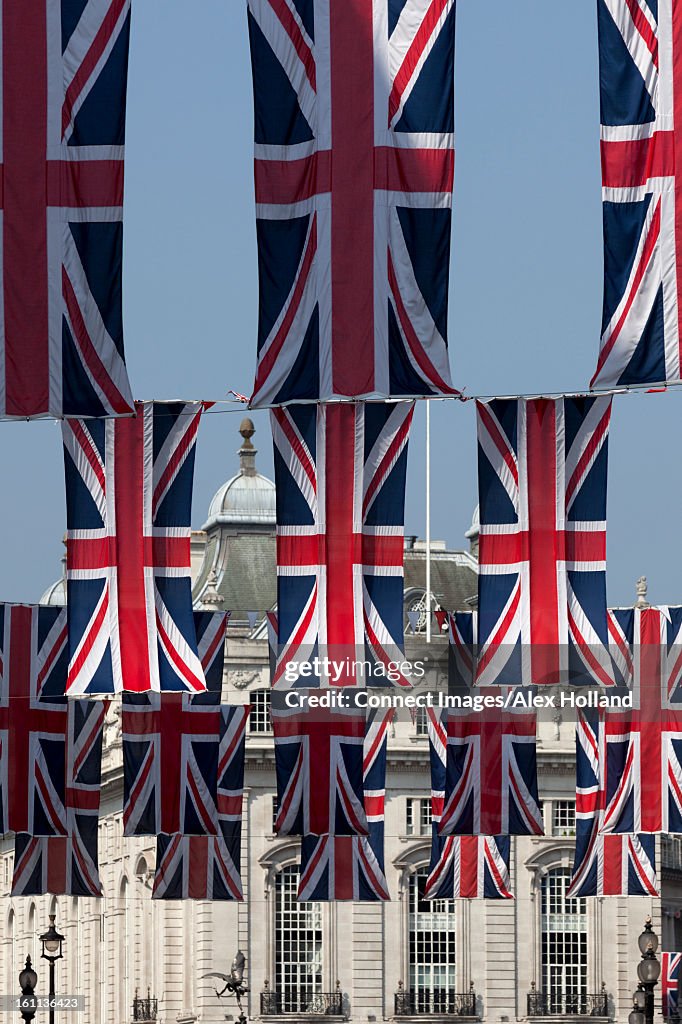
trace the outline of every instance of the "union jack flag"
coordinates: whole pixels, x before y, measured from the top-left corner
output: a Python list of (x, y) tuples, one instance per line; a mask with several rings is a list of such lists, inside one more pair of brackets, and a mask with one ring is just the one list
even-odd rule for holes
[(470, 899), (514, 899), (509, 872), (510, 836), (439, 836), (435, 825), (433, 829), (431, 859), (425, 890), (425, 899), (465, 898)]
[(98, 829), (97, 820), (88, 820), (83, 823), (69, 826), (68, 835), (48, 838), (33, 837), (25, 833), (18, 833), (15, 838), (14, 868), (11, 895), (22, 896), (49, 894), (100, 898), (103, 894), (99, 872), (97, 851)]
[[(403, 622), (404, 503), (408, 438), (415, 403), (353, 403), (291, 406), (272, 411), (277, 493), (278, 659), (274, 685), (291, 685), (284, 677), (286, 663), (300, 664), (317, 656), (335, 661), (337, 673), (318, 673), (311, 685), (360, 685), (374, 681), (410, 684), (390, 663), (403, 660)], [(355, 662), (371, 662), (371, 671), (355, 672)]]
[[(431, 745), (432, 813), (438, 823), (438, 836), (462, 835), (543, 834), (542, 816), (538, 800), (536, 754), (536, 720), (532, 705), (533, 690), (520, 687), (488, 687), (483, 693), (473, 686), (477, 652), (472, 642), (477, 613), (450, 613), (440, 618), (449, 625), (449, 690), (451, 700), (459, 700), (459, 707), (449, 707), (440, 719), (431, 709), (427, 709)], [(441, 802), (440, 789), (443, 793), (444, 807)]]
[(315, 0), (247, 0), (255, 101), (255, 182), (260, 288), (257, 374), (251, 404), (261, 406), (307, 400), (451, 394), (446, 338), (454, 149), (453, 87), (455, 0), (364, 0), (352, 4)]
[(674, 952), (661, 952), (661, 961), (662, 1013), (665, 1020), (679, 1020), (679, 971), (682, 960), (682, 953)]
[(605, 809), (602, 831), (609, 833), (656, 832), (682, 833), (682, 689), (680, 685), (680, 667), (682, 608), (636, 608), (632, 617), (634, 678), (632, 693), (632, 708), (608, 711), (604, 716), (606, 752), (605, 771)]
[(70, 694), (160, 690), (204, 691), (206, 687), (198, 652), (192, 608), (190, 557), (190, 519), (196, 438), (203, 406), (199, 403), (148, 403), (135, 403), (136, 417), (102, 421), (65, 420), (63, 429), (67, 507), (67, 589), (69, 613), (69, 666), (67, 690)]
[(181, 833), (187, 835), (218, 835), (218, 811), (216, 805), (218, 754), (221, 726), (220, 710), (211, 692), (194, 697), (181, 693), (127, 694), (123, 695), (122, 727), (124, 778), (124, 832), (125, 836)]
[(653, 836), (640, 834), (606, 835), (600, 834), (604, 813), (604, 790), (603, 785), (605, 752), (604, 731), (598, 713), (579, 712), (576, 729), (576, 847), (572, 878), (568, 892), (571, 897), (637, 895), (659, 896), (655, 857), (655, 840)]
[[(340, 715), (334, 710), (328, 715), (323, 714), (324, 729), (317, 731), (318, 713), (288, 708), (280, 695), (282, 682), (279, 689), (273, 689), (270, 716), (274, 738), (274, 761), (278, 786), (278, 811), (274, 826), (281, 836), (306, 836), (314, 834), (302, 853), (303, 860), (311, 858), (318, 839), (327, 835), (371, 835), (372, 827), (365, 810), (365, 737), (360, 751), (360, 737), (366, 734), (365, 716), (349, 709)], [(266, 615), (271, 687), (278, 681), (278, 612), (269, 610)], [(312, 778), (324, 778), (326, 772), (330, 780), (329, 804), (320, 786), (313, 785)], [(325, 851), (326, 858), (334, 857), (334, 849)], [(315, 775), (316, 769), (322, 770), (322, 775)]]
[(592, 386), (607, 387), (614, 385), (675, 381), (680, 379), (680, 330), (679, 319), (681, 228), (676, 170), (679, 165), (676, 97), (681, 88), (679, 44), (682, 13), (672, 0), (598, 0), (601, 106), (601, 152), (603, 189), (604, 289), (601, 347)]
[(2, 0), (2, 143), (1, 172), (3, 181), (0, 316), (0, 416), (30, 418), (45, 416), (106, 416), (131, 413), (133, 403), (124, 360), (121, 299), (124, 144), (130, 0)]
[(241, 854), (242, 810), (246, 727), (250, 706), (223, 706), (219, 755), (217, 795), (219, 834), (215, 836), (159, 835), (157, 841), (156, 870), (152, 895), (153, 899), (186, 899), (243, 900), (243, 894), (240, 874)]
[(0, 832), (12, 831), (30, 833), (35, 836), (56, 836), (66, 834), (62, 812), (66, 785), (64, 751), (67, 728), (67, 703), (65, 693), (67, 661), (66, 649), (67, 631), (66, 609), (31, 605), (0, 604)]
[(387, 738), (394, 711), (372, 712), (368, 717), (363, 750), (363, 796), (369, 831), (369, 836), (305, 835), (302, 840), (300, 881), (298, 893), (298, 901), (319, 900), (385, 901), (390, 899), (384, 871), (384, 817)]
[(558, 399), (502, 399), (478, 403), (478, 459), (480, 522), (477, 679), (479, 684), (540, 684), (572, 681), (586, 675), (606, 684), (612, 682), (608, 641), (605, 573), (607, 461), (611, 398), (578, 396)]
[(98, 871), (98, 821), (100, 798), (102, 739), (107, 703), (68, 699), (68, 730), (62, 755), (65, 760), (67, 784), (64, 802), (60, 808), (61, 818), (66, 827), (64, 835), (40, 838), (23, 833), (16, 834), (12, 895), (36, 895), (45, 894), (98, 897), (103, 893)]
[(430, 747), (432, 836), (431, 857), (424, 895), (426, 899), (465, 898), (513, 899), (509, 872), (510, 836), (489, 837), (485, 836), (439, 836), (438, 829), (443, 810), (446, 773), (447, 732), (444, 718), (429, 707), (427, 714)]
[(365, 713), (353, 708), (290, 708), (286, 706), (284, 693), (275, 689), (272, 693), (271, 715), (275, 742), (275, 758), (277, 782), (277, 815), (274, 829), (280, 835), (368, 835), (369, 827), (364, 806), (363, 749), (365, 730)]
[(495, 709), (485, 708), (479, 711), (449, 709), (446, 716), (447, 752), (444, 806), (439, 828), (439, 835), (481, 835), (485, 836), (543, 834), (543, 820), (538, 798), (536, 752), (536, 715), (527, 709), (532, 692), (521, 688), (490, 688), (487, 695), (501, 702)]
[[(323, 730), (315, 728), (321, 715), (289, 708), (281, 698), (281, 690), (273, 688), (270, 715), (274, 737), (274, 761), (278, 786), (278, 811), (274, 826), (281, 836), (372, 835), (372, 826), (365, 811), (364, 754), (366, 738), (360, 750), (360, 738), (366, 735), (365, 715), (353, 711), (322, 713)], [(278, 611), (267, 611), (267, 624), (271, 686), (275, 687), (278, 658)], [(330, 780), (329, 801), (327, 802), (321, 786), (313, 784), (312, 779), (325, 778), (327, 774)]]

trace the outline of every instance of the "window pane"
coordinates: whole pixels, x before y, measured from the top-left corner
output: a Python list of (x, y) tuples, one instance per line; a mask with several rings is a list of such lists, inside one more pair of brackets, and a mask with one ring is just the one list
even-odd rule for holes
[(424, 901), (424, 888), (428, 874), (427, 870), (422, 870), (410, 877), (409, 890), (409, 944), (410, 964), (409, 987), (414, 1003), (413, 1013), (442, 1013), (453, 1012), (447, 1008), (454, 1003), (456, 970), (455, 963), (455, 900)]
[(270, 714), (270, 692), (268, 689), (254, 690), (250, 693), (251, 707), (251, 711), (249, 717), (249, 731), (252, 733), (270, 733), (272, 730)]
[(552, 834), (555, 836), (575, 836), (575, 800), (556, 800), (552, 802)]
[(579, 997), (587, 992), (587, 943), (586, 900), (582, 898), (567, 898), (566, 893), (570, 880), (570, 870), (561, 868), (550, 871), (542, 881), (542, 989), (547, 999), (550, 1013), (578, 1012)]
[(275, 989), (281, 1001), (281, 1013), (304, 1012), (314, 1000), (314, 994), (322, 991), (322, 937), (321, 904), (313, 902), (298, 903), (296, 897), (299, 881), (299, 869), (295, 866), (289, 866), (277, 874), (275, 882)]
[(415, 723), (416, 735), (421, 736), (428, 736), (428, 718), (426, 709), (422, 707), (417, 709)]
[(406, 801), (406, 835), (429, 835), (431, 831), (431, 802), (430, 798), (408, 798)]

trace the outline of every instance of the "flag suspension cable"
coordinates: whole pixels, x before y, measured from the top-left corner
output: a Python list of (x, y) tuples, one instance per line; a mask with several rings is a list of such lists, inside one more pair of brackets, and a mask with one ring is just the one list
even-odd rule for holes
[[(534, 391), (514, 393), (476, 393), (468, 394), (465, 390), (452, 395), (410, 396), (374, 398), (336, 398), (331, 401), (320, 401), (316, 399), (303, 399), (289, 404), (304, 405), (357, 403), (362, 402), (381, 404), (414, 401), (433, 402), (452, 402), (489, 401), (501, 399), (514, 400), (524, 399), (590, 397), (621, 395), (662, 393), (682, 389), (682, 379), (673, 381), (606, 388), (585, 389), (568, 391), (556, 390)], [(248, 406), (249, 398), (231, 390), (236, 397), (230, 399), (202, 400), (211, 406), (204, 414), (213, 414), (227, 412), (237, 412)], [(259, 412), (280, 406), (274, 405), (260, 407), (254, 411)], [(213, 406), (229, 406), (230, 408), (213, 408)]]
[[(551, 399), (581, 397), (595, 397), (613, 395), (657, 394), (682, 389), (682, 379), (665, 383), (640, 385), (629, 385), (615, 388), (591, 389), (572, 391), (543, 391), (502, 394), (467, 394), (463, 392), (454, 395), (438, 396), (414, 396), (410, 397), (358, 399), (354, 398), (336, 399), (332, 402), (313, 400), (302, 400), (292, 404), (302, 405), (311, 404), (336, 404), (364, 402), (381, 404), (414, 401), (430, 402), (458, 402), (529, 399)], [(203, 416), (235, 413), (240, 413), (249, 408), (249, 398), (240, 395), (236, 398), (181, 400), (190, 403), (194, 401), (206, 404)], [(43, 416), (42, 421), (60, 422), (62, 418)], [(274, 405), (251, 410), (257, 412), (265, 412), (269, 409), (279, 407)], [(178, 401), (169, 399), (154, 399), (159, 403)], [(15, 417), (14, 421), (21, 421), (22, 417)]]

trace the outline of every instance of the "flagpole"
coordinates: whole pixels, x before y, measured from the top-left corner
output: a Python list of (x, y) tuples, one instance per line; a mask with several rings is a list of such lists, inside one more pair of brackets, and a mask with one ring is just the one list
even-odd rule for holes
[(431, 507), (430, 509), (431, 499), (430, 489), (431, 485), (430, 458), (430, 401), (426, 400), (425, 404), (426, 408), (426, 453), (425, 457), (426, 465), (426, 572), (426, 642), (431, 643)]

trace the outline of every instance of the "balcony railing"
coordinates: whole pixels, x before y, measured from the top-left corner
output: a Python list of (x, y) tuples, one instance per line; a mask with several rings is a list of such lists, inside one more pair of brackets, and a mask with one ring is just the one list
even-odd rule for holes
[(156, 997), (151, 997), (148, 990), (147, 997), (138, 997), (136, 992), (132, 1007), (132, 1022), (153, 1022), (157, 1020), (158, 1008), (158, 1001)]
[(326, 993), (309, 990), (287, 989), (281, 992), (266, 988), (260, 995), (261, 1015), (311, 1014), (343, 1016), (343, 994), (340, 988), (331, 993)]
[(395, 1017), (406, 1016), (437, 1015), (468, 1016), (476, 1016), (476, 995), (473, 989), (465, 993), (458, 993), (450, 989), (418, 990), (405, 990), (401, 988), (395, 993), (394, 1011)]
[(527, 996), (527, 1017), (566, 1016), (581, 1016), (608, 1017), (608, 994), (604, 991), (594, 994), (581, 993), (577, 994), (555, 993), (546, 993), (531, 991)]

